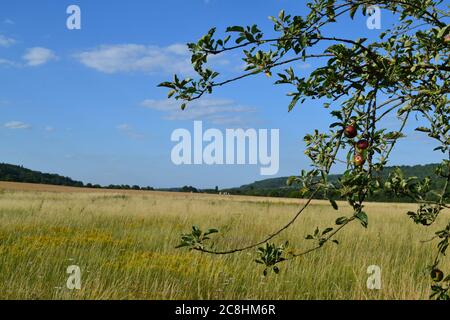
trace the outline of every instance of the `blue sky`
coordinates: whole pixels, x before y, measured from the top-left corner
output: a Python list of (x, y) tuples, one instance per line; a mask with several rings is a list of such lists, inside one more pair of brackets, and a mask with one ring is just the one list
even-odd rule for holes
[[(188, 184), (200, 187), (230, 187), (266, 178), (260, 175), (259, 166), (251, 165), (205, 166), (174, 166), (169, 156), (174, 143), (169, 139), (173, 130), (179, 128), (193, 129), (193, 119), (203, 120), (205, 126), (223, 130), (228, 127), (280, 129), (280, 170), (277, 176), (293, 175), (308, 166), (301, 137), (316, 128), (325, 129), (329, 123), (328, 112), (317, 103), (308, 102), (287, 113), (288, 98), (284, 95), (290, 88), (271, 85), (274, 80), (261, 76), (219, 89), (214, 94), (184, 113), (166, 99), (166, 90), (155, 87), (158, 83), (171, 79), (173, 72), (189, 75), (191, 71), (183, 44), (199, 39), (210, 27), (216, 26), (220, 32), (230, 25), (243, 25), (257, 23), (264, 30), (272, 30), (268, 15), (276, 15), (282, 9), (295, 14), (306, 14), (305, 2), (292, 0), (242, 1), (219, 0), (161, 1), (105, 1), (3, 0), (0, 4), (0, 126), (1, 162), (23, 165), (32, 169), (62, 174), (82, 181), (104, 184), (133, 184), (161, 187), (179, 186)], [(433, 145), (417, 134), (412, 134), (398, 145), (390, 164), (421, 164), (439, 161), (440, 153), (429, 153)], [(365, 17), (358, 17), (355, 21), (344, 20), (327, 32), (333, 35), (356, 37), (375, 37), (380, 31), (366, 29)], [(226, 75), (236, 74), (243, 65), (236, 54), (215, 58), (212, 63)], [(82, 30), (68, 30), (66, 26), (66, 9), (71, 3), (81, 7)], [(298, 65), (306, 73), (320, 63), (313, 61), (306, 65)], [(386, 12), (383, 16), (383, 28), (388, 28), (391, 19)]]

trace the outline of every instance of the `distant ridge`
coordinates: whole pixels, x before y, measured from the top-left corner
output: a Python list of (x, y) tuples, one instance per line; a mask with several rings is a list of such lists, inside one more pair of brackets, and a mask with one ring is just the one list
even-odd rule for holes
[[(409, 166), (405, 165), (397, 166), (389, 166), (384, 168), (383, 172), (382, 177), (386, 178), (395, 168), (400, 168), (403, 172), (405, 176), (413, 176), (417, 177), (421, 179), (427, 176), (433, 176), (438, 164), (429, 164), (425, 165), (419, 165)], [(256, 181), (252, 183), (240, 186), (239, 188), (231, 188), (234, 189), (241, 189), (241, 190), (254, 188), (259, 189), (286, 188), (287, 188), (286, 182), (289, 177), (280, 177), (276, 178), (272, 178)], [(329, 176), (330, 181), (336, 181), (340, 176), (339, 174), (335, 174)]]

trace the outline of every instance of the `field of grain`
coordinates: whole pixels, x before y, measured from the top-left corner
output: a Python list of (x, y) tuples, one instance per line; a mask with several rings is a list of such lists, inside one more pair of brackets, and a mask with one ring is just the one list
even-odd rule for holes
[[(436, 242), (421, 242), (431, 238), (433, 232), (450, 217), (448, 212), (442, 215), (437, 225), (429, 228), (416, 226), (404, 213), (415, 206), (403, 204), (370, 204), (366, 207), (370, 222), (367, 231), (355, 221), (336, 237), (341, 245), (329, 244), (320, 250), (282, 265), (280, 274), (263, 277), (261, 266), (254, 263), (256, 256), (255, 250), (227, 256), (212, 256), (174, 248), (179, 242), (179, 236), (195, 223), (204, 228), (215, 227), (222, 231), (213, 237), (218, 248), (232, 248), (260, 240), (290, 219), (302, 201), (293, 200), (154, 192), (124, 192), (4, 183), (0, 183), (0, 299), (428, 299), (430, 281), (425, 269), (433, 258)], [(303, 238), (317, 227), (323, 228), (332, 225), (337, 217), (351, 213), (345, 205), (336, 213), (327, 202), (315, 201), (290, 229), (274, 240), (279, 243), (289, 239), (293, 250), (302, 250), (312, 245)], [(382, 269), (382, 290), (368, 290), (366, 285), (369, 265), (379, 265)], [(66, 285), (68, 275), (66, 271), (71, 264), (81, 268), (81, 290), (69, 290)]]

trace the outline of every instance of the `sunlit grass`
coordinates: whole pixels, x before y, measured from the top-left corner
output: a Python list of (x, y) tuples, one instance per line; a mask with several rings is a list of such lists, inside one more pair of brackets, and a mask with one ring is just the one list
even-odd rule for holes
[[(442, 215), (436, 226), (427, 228), (415, 225), (404, 213), (414, 206), (402, 204), (369, 204), (367, 210), (370, 221), (367, 231), (355, 222), (338, 235), (339, 245), (329, 244), (319, 251), (281, 265), (281, 274), (263, 277), (261, 266), (254, 263), (255, 250), (228, 256), (213, 256), (175, 249), (181, 233), (189, 231), (191, 225), (197, 224), (204, 228), (215, 227), (222, 231), (213, 237), (218, 248), (230, 248), (247, 244), (261, 239), (289, 220), (302, 201), (259, 198), (141, 192), (128, 192), (123, 194), (95, 192), (43, 192), (29, 188), (25, 191), (3, 191), (0, 195), (0, 297), (4, 299), (281, 299), (428, 299), (430, 281), (425, 269), (432, 260), (437, 242), (425, 242), (449, 217), (448, 212)], [(281, 243), (288, 239), (295, 250), (307, 249), (311, 244), (303, 238), (317, 227), (332, 226), (337, 217), (350, 213), (348, 207), (343, 206), (339, 212), (334, 211), (328, 203), (317, 201), (299, 219), (295, 225), (274, 241)], [(66, 286), (68, 275), (65, 271), (69, 265), (79, 265), (82, 272), (82, 290), (70, 291)], [(382, 269), (382, 290), (368, 290), (366, 286), (368, 265), (379, 265)]]

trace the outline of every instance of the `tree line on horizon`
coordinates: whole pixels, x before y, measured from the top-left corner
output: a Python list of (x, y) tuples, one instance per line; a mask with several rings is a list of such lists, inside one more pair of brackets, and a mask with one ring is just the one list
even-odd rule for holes
[(129, 185), (125, 184), (121, 185), (116, 185), (112, 184), (107, 186), (102, 186), (99, 184), (95, 184), (89, 183), (85, 184), (81, 181), (77, 181), (67, 177), (56, 174), (45, 173), (28, 169), (22, 166), (4, 163), (0, 163), (0, 181), (30, 183), (54, 185), (74, 187), (81, 187), (99, 189), (103, 188), (108, 189), (138, 190), (154, 190), (154, 188), (149, 186), (143, 187), (136, 185)]
[[(211, 189), (200, 189), (189, 185), (181, 187), (158, 189), (148, 186), (144, 187), (137, 185), (129, 185), (125, 184), (119, 185), (112, 184), (105, 186), (89, 183), (85, 184), (81, 181), (77, 181), (70, 178), (55, 174), (43, 173), (39, 171), (35, 171), (16, 165), (0, 163), (0, 181), (43, 184), (76, 187), (81, 187), (97, 189), (132, 190), (141, 190), (150, 191), (157, 190), (173, 192), (200, 193), (216, 194), (223, 193), (234, 195), (241, 195), (267, 197), (300, 198), (300, 192), (298, 187), (294, 186), (288, 186), (286, 183), (288, 177), (281, 177), (262, 180), (235, 188), (221, 189), (217, 186)], [(444, 180), (434, 177), (434, 172), (438, 164), (429, 164), (427, 165), (403, 166), (387, 167), (380, 178), (382, 180), (386, 179), (395, 168), (400, 168), (404, 173), (406, 177), (416, 177), (420, 179), (427, 177), (432, 177), (431, 182), (431, 189), (436, 190), (443, 186)], [(370, 201), (381, 201), (386, 202), (395, 201), (410, 202), (410, 199), (403, 197), (393, 197), (393, 195), (384, 191), (370, 196)], [(340, 174), (330, 175), (330, 181), (335, 182), (339, 180)], [(318, 194), (316, 198), (320, 199), (325, 198)]]

